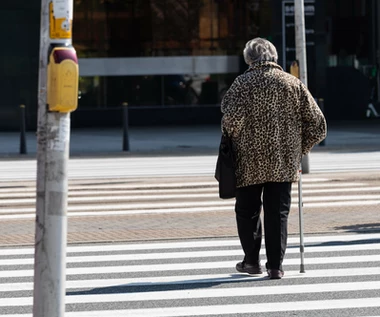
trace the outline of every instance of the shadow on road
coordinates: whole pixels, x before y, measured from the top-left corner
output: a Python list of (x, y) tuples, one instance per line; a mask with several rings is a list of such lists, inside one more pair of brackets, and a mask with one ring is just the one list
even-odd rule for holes
[(346, 226), (335, 227), (336, 230), (346, 230), (347, 232), (356, 233), (376, 233), (380, 232), (380, 222), (378, 223), (368, 223), (358, 224)]
[[(139, 293), (159, 291), (182, 290), (186, 290), (202, 288), (202, 289), (216, 286), (221, 284), (239, 282), (239, 283), (250, 282), (267, 281), (269, 277), (265, 276), (260, 276), (255, 277), (244, 274), (231, 274), (224, 279), (222, 278), (218, 278), (213, 281), (213, 279), (207, 279), (207, 282), (197, 279), (189, 281), (188, 280), (181, 283), (181, 281), (177, 281), (172, 283), (157, 283), (153, 282), (140, 284), (141, 283), (133, 283), (121, 285), (115, 285), (113, 286), (96, 288), (88, 290), (74, 291), (70, 291), (66, 293), (67, 296), (74, 295), (108, 294), (119, 293), (126, 293), (139, 292)], [(247, 280), (242, 280), (241, 277), (245, 278), (246, 276)]]

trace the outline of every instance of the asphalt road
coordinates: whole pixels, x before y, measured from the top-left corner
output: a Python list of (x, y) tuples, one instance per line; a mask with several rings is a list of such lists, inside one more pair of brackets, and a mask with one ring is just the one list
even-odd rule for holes
[[(67, 250), (66, 313), (67, 317), (169, 316), (292, 316), (380, 316), (380, 233), (349, 235), (315, 235), (306, 237), (305, 273), (299, 273), (300, 264), (298, 242), (298, 237), (291, 237), (284, 263), (285, 277), (281, 280), (268, 280), (265, 274), (253, 276), (236, 272), (233, 266), (243, 257), (237, 238), (219, 238), (175, 240), (137, 243), (125, 243), (70, 245)], [(15, 317), (31, 317), (33, 280), (33, 248), (1, 248), (0, 259), (0, 309), (2, 316)], [(262, 263), (265, 263), (265, 255), (262, 251)]]
[[(127, 157), (85, 158), (69, 159), (68, 174), (70, 179), (97, 178), (150, 177), (189, 176), (212, 176), (214, 172), (216, 161), (216, 155), (172, 156), (165, 155), (161, 156)], [(315, 152), (310, 155), (310, 173), (327, 173), (358, 171), (376, 171), (380, 170), (380, 151), (356, 152)], [(36, 179), (36, 160), (32, 159), (28, 160), (18, 159), (7, 160), (3, 159), (0, 165), (0, 181), (23, 180), (31, 180)]]
[[(264, 275), (252, 276), (237, 273), (234, 269), (235, 264), (242, 259), (242, 252), (236, 237), (233, 208), (233, 200), (223, 201), (218, 198), (216, 183), (212, 176), (215, 157), (210, 156), (131, 159), (71, 159), (68, 222), (66, 317), (171, 316), (319, 316), (380, 316), (380, 186), (378, 170), (378, 152), (363, 153), (312, 155), (314, 170), (303, 177), (306, 274), (299, 272), (300, 265), (298, 227), (297, 186), (293, 190), (293, 207), (289, 221), (290, 240), (284, 265), (285, 278), (279, 281), (270, 281)], [(31, 317), (33, 289), (35, 186), (35, 161), (11, 161), (2, 165), (3, 180), (0, 184), (0, 288), (0, 311), (2, 316), (15, 317)], [(265, 263), (264, 251), (261, 263)]]

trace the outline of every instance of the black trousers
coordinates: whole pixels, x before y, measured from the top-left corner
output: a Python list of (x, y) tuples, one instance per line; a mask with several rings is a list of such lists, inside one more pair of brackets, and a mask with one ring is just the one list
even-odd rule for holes
[(246, 263), (253, 264), (259, 262), (260, 258), (259, 254), (262, 240), (262, 226), (260, 216), (262, 204), (264, 211), (264, 220), (265, 242), (267, 260), (266, 269), (282, 269), (282, 264), (286, 249), (287, 243), (287, 239), (288, 215), (290, 210), (291, 198), (291, 189), (292, 183), (288, 182), (274, 183), (276, 182), (268, 182), (268, 183), (253, 185), (236, 189), (236, 203), (235, 208), (238, 234), (245, 256)]

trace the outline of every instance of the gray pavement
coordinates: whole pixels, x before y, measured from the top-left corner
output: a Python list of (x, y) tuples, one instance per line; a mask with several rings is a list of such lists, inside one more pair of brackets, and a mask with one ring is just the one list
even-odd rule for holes
[[(182, 126), (170, 126), (130, 127), (129, 132), (130, 152), (122, 152), (122, 128), (75, 129), (71, 131), (70, 150), (71, 156), (109, 156), (128, 155), (132, 156), (147, 155), (160, 155), (161, 153), (177, 155), (186, 154), (205, 154), (209, 153), (216, 154), (220, 137), (220, 127), (216, 125), (186, 125)], [(328, 135), (324, 146), (316, 146), (313, 151), (343, 151), (380, 150), (380, 120), (370, 120), (366, 121), (328, 123)], [(0, 158), (15, 158), (36, 157), (36, 131), (28, 131), (26, 136), (27, 146), (27, 155), (19, 155), (20, 141), (20, 132), (0, 132)]]

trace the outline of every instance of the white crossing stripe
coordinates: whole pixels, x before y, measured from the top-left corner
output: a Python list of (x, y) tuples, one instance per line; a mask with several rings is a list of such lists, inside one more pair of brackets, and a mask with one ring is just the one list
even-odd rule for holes
[[(188, 213), (192, 212), (196, 213), (209, 211), (214, 212), (231, 211), (233, 207), (229, 206), (221, 206), (209, 207), (191, 207), (179, 208), (147, 209), (127, 210), (105, 211), (86, 211), (80, 212), (72, 211), (71, 210), (67, 217), (95, 216), (109, 216), (126, 215), (149, 214), (157, 214), (180, 213)], [(21, 211), (16, 210), (13, 212), (18, 214), (2, 215), (0, 210), (0, 220), (11, 219), (33, 219), (36, 217), (36, 213), (19, 214)], [(91, 207), (86, 207), (91, 209)]]
[[(217, 261), (213, 262), (193, 262), (186, 266), (182, 263), (178, 264), (146, 264), (142, 267), (144, 272), (169, 271), (180, 271), (184, 269), (189, 270), (209, 269), (220, 268), (230, 268), (235, 266), (236, 261)], [(112, 266), (112, 270), (108, 267), (83, 267), (67, 268), (66, 271), (67, 275), (72, 275), (79, 274), (83, 275), (100, 274), (106, 274), (111, 272), (116, 273), (124, 273), (141, 272), (141, 267), (137, 265), (124, 265), (122, 266)], [(362, 258), (358, 257), (348, 257), (344, 258), (306, 258), (305, 263), (308, 264), (316, 264), (347, 263), (356, 263), (361, 262)], [(33, 270), (8, 270), (6, 271), (0, 271), (0, 278), (13, 277), (29, 277), (34, 275)], [(232, 256), (236, 255), (243, 256), (242, 251), (226, 251), (224, 256)], [(289, 265), (293, 265), (298, 263), (298, 259), (287, 260), (285, 259), (284, 264)], [(367, 256), (365, 259), (369, 259), (368, 262), (377, 262), (380, 258), (378, 257)], [(380, 248), (372, 249), (369, 247), (364, 248), (351, 249), (349, 250), (380, 250)], [(289, 254), (299, 253), (299, 250), (291, 249), (286, 253)], [(216, 256), (210, 250), (210, 257)], [(334, 250), (329, 250), (329, 252), (336, 252), (338, 248)], [(15, 260), (14, 263), (20, 263), (20, 261)], [(144, 257), (140, 258), (140, 253), (138, 258), (144, 260)], [(98, 263), (104, 261), (93, 261)], [(265, 254), (262, 250), (260, 254)], [(315, 252), (321, 252), (319, 251), (311, 250)], [(306, 253), (310, 253), (307, 249)], [(345, 261), (349, 258), (349, 262)], [(29, 265), (33, 261), (31, 259)], [(81, 263), (85, 263), (88, 261), (84, 261)], [(185, 254), (184, 256), (180, 258), (185, 258)]]
[[(187, 252), (154, 253), (138, 254), (138, 260), (176, 259), (201, 258), (226, 257), (227, 256), (237, 256), (242, 255), (241, 250), (223, 250), (221, 251), (209, 251)], [(338, 263), (375, 262), (380, 261), (380, 254), (378, 255), (354, 256), (326, 257), (310, 258), (305, 258), (305, 263), (315, 263), (319, 264)], [(107, 255), (106, 257), (102, 255), (90, 256), (67, 257), (66, 261), (67, 263), (106, 262), (129, 261), (136, 260), (136, 254), (122, 254), (118, 255)], [(23, 265), (34, 264), (34, 258), (21, 258), (19, 259), (0, 259), (0, 266)], [(285, 264), (290, 265), (298, 263), (298, 259), (285, 259)]]
[[(171, 249), (203, 248), (240, 246), (239, 240), (235, 239), (210, 239), (208, 240), (192, 240), (184, 242), (164, 242), (142, 243), (116, 244), (104, 245), (100, 248), (98, 244), (94, 245), (81, 245), (75, 246), (69, 245), (67, 248), (67, 253), (101, 252), (118, 251), (156, 250)], [(352, 243), (366, 241), (364, 242), (380, 240), (380, 233), (368, 233), (362, 234), (321, 235), (304, 235), (304, 242), (308, 244), (307, 250), (312, 250), (316, 247), (311, 244), (322, 243), (329, 243), (328, 248), (334, 248), (334, 243)], [(27, 255), (34, 254), (34, 248), (13, 248), (7, 247), (2, 249), (1, 255)], [(289, 245), (299, 243), (299, 237), (289, 236), (288, 241)], [(347, 245), (345, 247), (354, 248), (360, 248), (365, 244), (355, 244), (351, 246)], [(287, 253), (291, 252), (292, 248), (288, 248)], [(373, 245), (373, 242), (366, 245), (369, 246)], [(264, 246), (264, 241), (262, 243)]]
[[(255, 281), (263, 279), (263, 275), (251, 276), (234, 273), (232, 274), (186, 275), (168, 276), (149, 277), (129, 278), (99, 279), (80, 280), (74, 281), (69, 279), (66, 283), (66, 288), (69, 289), (96, 288), (117, 287), (162, 285), (193, 284), (199, 284), (216, 283), (246, 281)], [(380, 268), (376, 267), (371, 267), (367, 268), (362, 268), (314, 270), (306, 271), (306, 273), (301, 273), (298, 271), (286, 271), (285, 279), (296, 279), (315, 278), (332, 277), (355, 276), (365, 276), (380, 275)], [(33, 283), (19, 283), (8, 283), (0, 284), (0, 292), (11, 291), (31, 291), (33, 288)], [(229, 263), (229, 268), (234, 268), (236, 261)], [(216, 269), (220, 268), (216, 262), (214, 268)], [(189, 269), (182, 264), (182, 270)], [(140, 272), (145, 271), (140, 267)]]
[[(335, 292), (361, 291), (368, 290), (376, 290), (380, 289), (380, 281), (370, 281), (368, 282), (336, 283), (310, 284), (292, 285), (279, 286), (275, 288), (271, 286), (266, 286), (214, 289), (206, 289), (167, 291), (145, 292), (143, 297), (140, 293), (111, 294), (93, 295), (74, 295), (66, 296), (65, 304), (93, 303), (139, 301), (138, 302), (160, 300), (185, 299), (216, 298), (221, 297), (254, 296), (292, 294), (312, 293)], [(9, 306), (31, 305), (33, 300), (32, 297), (27, 297), (23, 298), (8, 298), (0, 299), (0, 307)]]
[[(213, 192), (217, 193), (218, 189), (216, 182), (208, 183), (175, 183), (175, 187), (170, 182), (167, 186), (159, 184), (156, 186), (152, 185), (146, 186), (126, 184), (122, 185), (92, 185), (87, 188), (85, 183), (81, 186), (69, 186), (69, 196), (80, 196), (87, 195), (91, 196), (100, 194), (105, 195), (112, 195), (151, 194), (153, 191), (155, 194), (162, 193), (168, 193), (172, 194), (179, 193), (199, 193), (200, 189), (203, 192)], [(345, 183), (329, 183), (303, 184), (303, 193), (345, 192), (354, 191), (377, 191), (379, 187), (374, 187), (366, 186), (365, 183), (356, 183), (349, 182)], [(5, 198), (20, 197), (21, 195), (26, 198), (36, 198), (36, 191), (35, 187), (17, 188), (18, 193), (15, 193), (15, 188), (0, 188), (0, 198)], [(291, 193), (296, 194), (298, 191), (293, 189)], [(324, 188), (322, 189), (314, 189), (316, 188)]]
[[(73, 206), (68, 206), (68, 217), (95, 216), (127, 215), (146, 214), (183, 213), (213, 211), (211, 212), (234, 211), (234, 202), (216, 202), (214, 207), (214, 202), (171, 203), (160, 204), (154, 203), (154, 205), (147, 204), (143, 205), (135, 205), (131, 204), (121, 205), (95, 205)], [(305, 207), (312, 208), (348, 207), (369, 206), (375, 206), (380, 205), (380, 200), (358, 200), (341, 201), (312, 203), (304, 200), (303, 202)], [(35, 208), (29, 208), (13, 209), (2, 208), (0, 211), (0, 220), (13, 219), (35, 219)], [(298, 209), (297, 205), (298, 201), (293, 201), (291, 209)], [(160, 208), (144, 209), (150, 207), (158, 207)], [(356, 196), (350, 196), (352, 200)], [(98, 211), (87, 211), (89, 210), (100, 210)], [(195, 205), (199, 207), (190, 207)]]
[[(139, 317), (169, 317), (198, 316), (213, 315), (217, 316), (231, 314), (242, 314), (275, 312), (323, 310), (336, 309), (363, 308), (380, 307), (380, 297), (364, 298), (345, 300), (336, 299), (330, 300), (323, 300), (278, 303), (248, 304), (222, 305), (175, 307), (157, 309), (157, 308), (142, 309), (110, 310), (83, 312), (69, 312), (65, 313), (65, 317), (124, 317), (128, 316)], [(8, 317), (26, 317), (32, 316), (29, 314), (20, 314), (16, 315), (5, 315)]]
[[(210, 211), (215, 212), (220, 212), (231, 211), (232, 213), (234, 207), (227, 205), (228, 206), (202, 207), (176, 208), (148, 209), (126, 210), (100, 211), (85, 211), (81, 212), (71, 211), (68, 213), (68, 217), (101, 216), (116, 216), (127, 215), (150, 214), (184, 213), (195, 212), (197, 213)], [(350, 201), (342, 202), (320, 203), (310, 203), (304, 202), (304, 206), (310, 208), (348, 207), (369, 206), (375, 206), (380, 205), (380, 201), (378, 200), (370, 201)], [(35, 212), (23, 214), (23, 213), (1, 215), (1, 210), (0, 212), (0, 220), (23, 219), (34, 219), (36, 215)], [(82, 209), (97, 209), (87, 206)], [(299, 208), (293, 204), (292, 209)]]
[(332, 309), (362, 308), (371, 307), (380, 307), (380, 297), (373, 298), (352, 299), (347, 302), (347, 300), (304, 301), (298, 302), (275, 303), (254, 304), (224, 305), (201, 306), (201, 310), (199, 306), (182, 307), (162, 308), (158, 309), (155, 308), (151, 309), (145, 309), (119, 310), (110, 312), (108, 311), (89, 312), (67, 313), (66, 317), (100, 317), (109, 316), (118, 317), (133, 316), (138, 317), (142, 316), (157, 317), (195, 316), (215, 315), (216, 316), (220, 315), (250, 313), (254, 312), (255, 313), (295, 311), (325, 310)]
[[(113, 196), (79, 197), (68, 197), (68, 203), (85, 203), (108, 202), (127, 202), (131, 203), (142, 201), (150, 201), (157, 202), (155, 201), (174, 199), (191, 199), (214, 198), (218, 198), (218, 194), (216, 193), (207, 194), (199, 193), (195, 194), (169, 195), (151, 195), (129, 196)], [(318, 196), (310, 197), (306, 196), (302, 199), (306, 202), (315, 202), (319, 201), (323, 202), (330, 201), (344, 201), (363, 200), (377, 200), (380, 204), (380, 194), (374, 195), (346, 195), (324, 196)], [(8, 206), (12, 205), (29, 204), (35, 203), (35, 199), (0, 199), (0, 205)], [(196, 202), (196, 204), (202, 204), (206, 205), (213, 204), (217, 205), (234, 204), (230, 201), (218, 201), (212, 202), (206, 201), (208, 202)], [(140, 208), (146, 208), (147, 204), (139, 204)], [(178, 203), (178, 206), (189, 205), (189, 203)], [(296, 198), (291, 201), (296, 204), (299, 200)], [(380, 191), (380, 187), (376, 187), (374, 191)], [(161, 204), (156, 204), (155, 202), (154, 206), (164, 206)], [(175, 205), (173, 204), (164, 204), (167, 205)]]
[[(144, 209), (150, 208), (154, 209), (165, 208), (189, 207), (190, 206), (194, 207), (199, 206), (226, 206), (224, 205), (233, 206), (234, 202), (231, 200), (218, 200), (214, 201), (208, 200), (206, 201), (182, 202), (171, 202), (159, 203), (155, 202), (147, 203), (139, 203), (117, 204), (109, 204), (101, 205), (97, 204), (91, 205), (78, 205), (68, 206), (68, 211), (74, 211), (97, 210), (102, 210), (106, 209), (111, 210), (127, 210)], [(31, 212), (35, 210), (35, 208), (23, 208), (22, 210), (25, 212)], [(8, 209), (2, 208), (0, 212), (4, 213), (5, 209), (8, 212), (15, 209)]]

